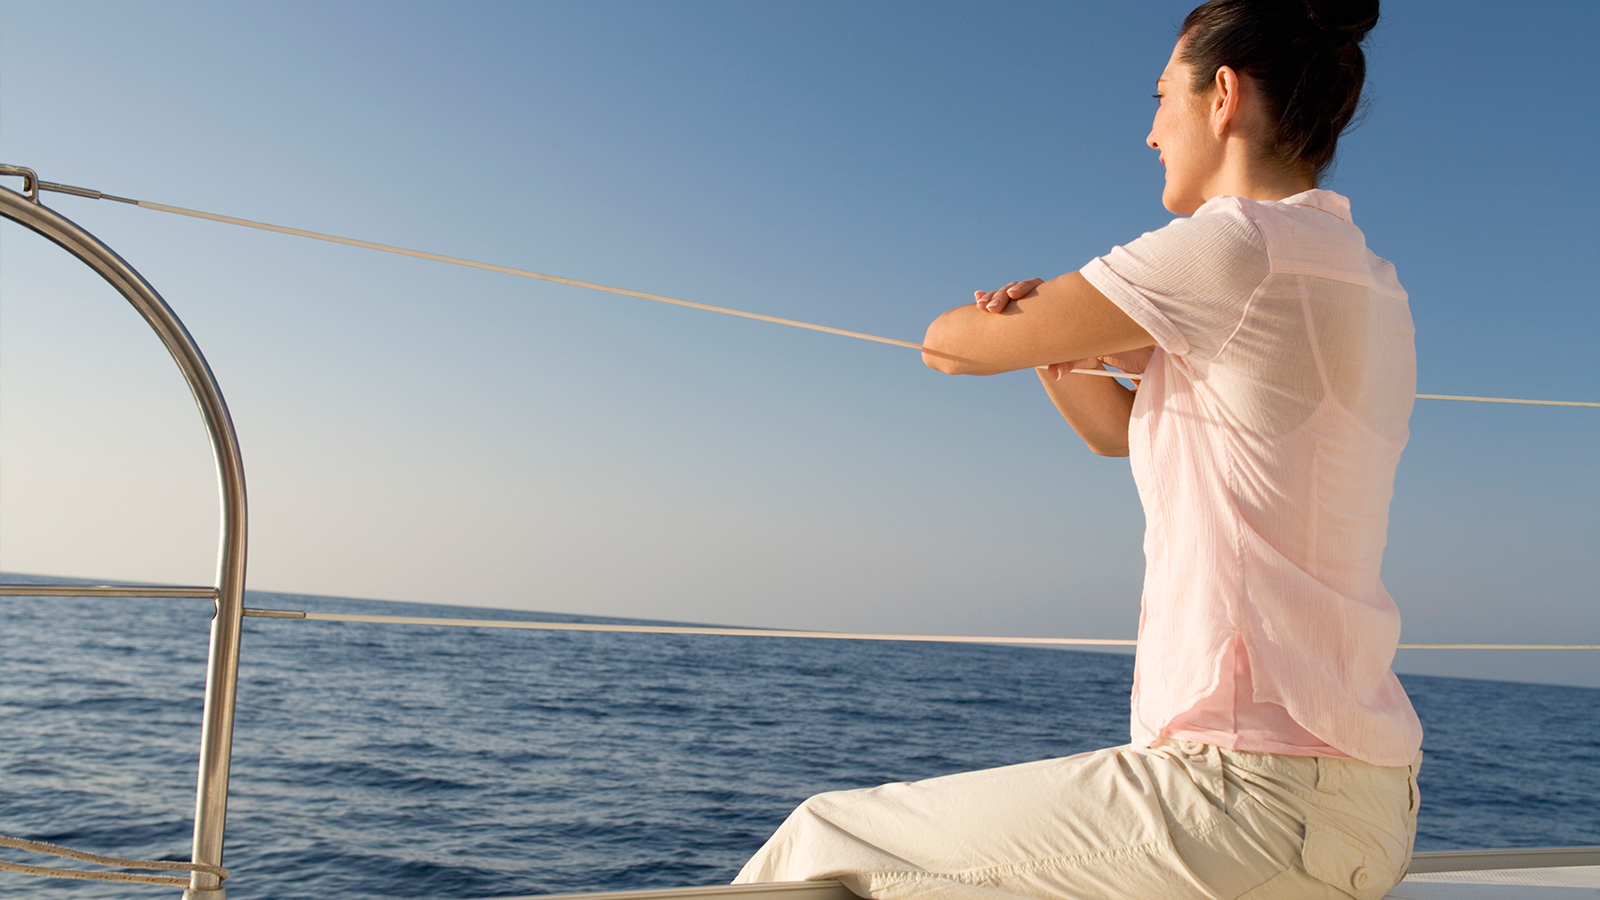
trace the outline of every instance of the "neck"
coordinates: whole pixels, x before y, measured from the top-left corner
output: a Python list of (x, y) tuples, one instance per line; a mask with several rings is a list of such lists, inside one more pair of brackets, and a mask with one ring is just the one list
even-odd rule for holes
[(1236, 196), (1259, 201), (1279, 200), (1318, 187), (1313, 173), (1301, 171), (1286, 171), (1281, 167), (1262, 158), (1250, 142), (1235, 139), (1229, 141), (1222, 164), (1208, 186), (1207, 199), (1218, 196)]

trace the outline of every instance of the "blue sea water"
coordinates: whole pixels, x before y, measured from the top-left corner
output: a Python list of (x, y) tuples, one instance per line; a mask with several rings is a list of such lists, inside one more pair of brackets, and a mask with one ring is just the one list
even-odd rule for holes
[[(230, 898), (465, 898), (710, 884), (727, 881), (796, 803), (813, 793), (1064, 755), (1125, 741), (1131, 657), (1009, 647), (464, 629), (246, 619), (226, 848)], [(210, 603), (205, 601), (0, 598), (0, 832), (128, 857), (187, 859)], [(1440, 678), (1403, 678), (1427, 729), (1419, 849), (1600, 844), (1600, 690)], [(571, 616), (252, 593), (249, 606), (388, 614), (572, 620)], [(175, 897), (174, 888), (49, 881), (0, 873), (0, 897)], [(50, 861), (6, 851), (5, 858), (38, 864)]]

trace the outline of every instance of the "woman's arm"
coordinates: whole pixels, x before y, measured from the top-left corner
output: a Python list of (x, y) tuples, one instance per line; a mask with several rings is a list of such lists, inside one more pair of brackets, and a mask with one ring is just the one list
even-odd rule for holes
[(984, 375), (1124, 352), (1154, 344), (1152, 337), (1078, 273), (1070, 273), (1038, 285), (1032, 292), (1007, 304), (997, 313), (977, 305), (963, 305), (940, 316), (929, 327), (922, 346), (925, 364), (945, 373)]
[(1110, 377), (1070, 374), (1071, 368), (1100, 368), (1098, 360), (1082, 360), (1074, 363), (1065, 363), (1038, 370), (1040, 380), (1058, 411), (1091, 450), (1098, 455), (1110, 457), (1125, 457), (1129, 455), (1128, 429), (1135, 394)]
[(946, 373), (989, 374), (1036, 365), (1042, 383), (1056, 408), (1093, 452), (1105, 456), (1128, 456), (1128, 429), (1134, 393), (1108, 377), (1070, 374), (1071, 368), (1099, 368), (1098, 357), (1142, 350), (1112, 362), (1127, 371), (1140, 371), (1147, 360), (1154, 339), (1077, 272), (1048, 281), (1014, 282), (997, 291), (977, 294), (977, 304), (949, 311), (930, 324), (923, 346), (924, 363)]

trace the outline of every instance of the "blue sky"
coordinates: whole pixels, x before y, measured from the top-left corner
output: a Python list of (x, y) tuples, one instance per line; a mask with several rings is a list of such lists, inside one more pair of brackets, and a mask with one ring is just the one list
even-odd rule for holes
[[(1165, 221), (1156, 155), (1142, 145), (1155, 102), (1148, 98), (1188, 3), (2, 3), (0, 7), (0, 156), (58, 182), (915, 340), (935, 314), (1007, 279), (1060, 274)], [(923, 369), (913, 352), (61, 196), (48, 202), (110, 243), (162, 292), (206, 350), (238, 423), (251, 489), (251, 587), (269, 590), (785, 627), (1126, 637), (1136, 626), (1142, 520), (1126, 465), (1082, 450), (1027, 374), (955, 379)], [(1368, 44), (1370, 116), (1346, 138), (1330, 188), (1347, 193), (1374, 249), (1396, 263), (1412, 298), (1422, 392), (1600, 400), (1597, 177), (1600, 6), (1588, 1), (1524, 3), (1392, 2)], [(203, 435), (181, 382), (144, 326), (105, 285), (9, 223), (0, 241), (0, 569), (87, 577), (206, 583), (214, 565), (215, 498)], [(1414, 641), (1594, 641), (1600, 633), (1600, 416), (1594, 411), (1421, 402), (1400, 472), (1384, 575)], [(1596, 655), (1416, 653), (1400, 658), (1400, 670), (1600, 684)]]

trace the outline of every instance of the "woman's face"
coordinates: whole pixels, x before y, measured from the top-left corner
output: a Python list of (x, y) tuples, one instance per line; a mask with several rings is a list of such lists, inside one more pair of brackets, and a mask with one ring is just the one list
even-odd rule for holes
[(1176, 215), (1190, 215), (1210, 197), (1209, 188), (1222, 163), (1222, 142), (1213, 135), (1210, 104), (1215, 89), (1192, 93), (1192, 68), (1179, 59), (1183, 44), (1181, 38), (1157, 83), (1158, 105), (1147, 144), (1160, 152), (1160, 160), (1166, 168), (1162, 200), (1165, 208)]

